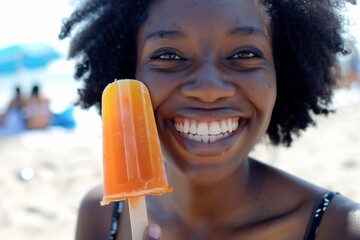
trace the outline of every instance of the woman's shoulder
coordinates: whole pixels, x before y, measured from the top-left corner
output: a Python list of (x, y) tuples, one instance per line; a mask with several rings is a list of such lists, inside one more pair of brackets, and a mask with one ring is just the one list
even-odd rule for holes
[(95, 202), (99, 203), (102, 198), (103, 192), (102, 185), (100, 184), (94, 186), (90, 189), (88, 191), (85, 195), (82, 200), (82, 203), (87, 204), (94, 204)]
[(78, 215), (76, 230), (76, 240), (94, 239), (106, 239), (110, 231), (111, 219), (113, 208), (113, 203), (105, 206), (101, 206), (100, 202), (102, 198), (103, 191), (101, 185), (97, 185), (88, 191), (83, 198), (80, 205)]
[(323, 213), (321, 221), (319, 222), (316, 239), (360, 239), (360, 204), (349, 199), (339, 193), (334, 194), (331, 200), (323, 198), (328, 193), (333, 193), (333, 191), (322, 187), (301, 178), (259, 162), (259, 167), (269, 176), (267, 177), (272, 179), (269, 184), (268, 189), (272, 189), (276, 192), (275, 195), (287, 195), (288, 201), (296, 203), (300, 203), (302, 211), (303, 219), (308, 225), (311, 224), (312, 218), (313, 217), (310, 213), (315, 211), (320, 207), (319, 203), (323, 200), (327, 203), (323, 207)]
[(273, 191), (277, 191), (287, 193), (294, 193), (294, 196), (300, 196), (298, 195), (304, 196), (308, 198), (315, 199), (322, 193), (326, 192), (328, 190), (306, 180), (298, 176), (289, 173), (283, 170), (269, 165), (255, 160), (254, 162), (257, 168), (261, 175), (268, 179), (267, 184), (267, 188)]
[(336, 194), (331, 202), (327, 208), (326, 212), (324, 214), (318, 233), (318, 239), (344, 239), (348, 240), (353, 239), (360, 239), (360, 204), (351, 200), (344, 196), (340, 194)]
[[(113, 208), (113, 204), (111, 204), (103, 206), (100, 205), (100, 201), (102, 200), (103, 194), (103, 189), (101, 184), (99, 184), (89, 189), (89, 190), (85, 195), (82, 200), (81, 202), (79, 212), (84, 211), (88, 214), (90, 212), (94, 214), (107, 212), (111, 212)], [(92, 211), (87, 211), (90, 210)]]

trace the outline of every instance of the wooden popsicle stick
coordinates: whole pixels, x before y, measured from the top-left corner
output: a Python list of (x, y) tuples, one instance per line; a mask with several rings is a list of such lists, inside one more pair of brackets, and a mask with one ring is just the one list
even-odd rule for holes
[(132, 236), (132, 240), (142, 240), (144, 232), (148, 224), (147, 212), (146, 205), (145, 196), (142, 196), (135, 199), (128, 199), (129, 212), (130, 216), (131, 228)]

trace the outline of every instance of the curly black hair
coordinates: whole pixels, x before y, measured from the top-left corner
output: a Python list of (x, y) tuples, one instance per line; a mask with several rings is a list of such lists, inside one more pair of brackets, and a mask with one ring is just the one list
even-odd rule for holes
[[(299, 135), (300, 131), (315, 123), (312, 114), (327, 114), (332, 111), (330, 106), (333, 87), (337, 81), (333, 71), (337, 66), (337, 55), (350, 53), (344, 35), (344, 20), (340, 10), (349, 2), (356, 5), (356, 0), (260, 0), (265, 8), (270, 18), (272, 37), (272, 45), (277, 78), (277, 98), (267, 133), (272, 143), (276, 145), (281, 143), (289, 147), (294, 136)], [(106, 85), (116, 79), (135, 78), (136, 50), (136, 38), (139, 28), (146, 18), (148, 8), (155, 0), (93, 0), (82, 2), (69, 18), (64, 20), (59, 39), (70, 38), (69, 58), (80, 58), (76, 65), (75, 78), (83, 80), (85, 85), (79, 91), (79, 99), (78, 104), (83, 108), (88, 108), (94, 105), (101, 111), (101, 94)], [(75, 35), (71, 36), (74, 31)]]

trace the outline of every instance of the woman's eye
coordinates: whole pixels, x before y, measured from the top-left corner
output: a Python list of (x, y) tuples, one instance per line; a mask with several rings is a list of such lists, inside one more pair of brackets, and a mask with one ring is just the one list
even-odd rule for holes
[(184, 58), (175, 53), (169, 52), (154, 52), (156, 53), (152, 54), (150, 58), (152, 59), (163, 60), (170, 60), (168, 61), (177, 60), (185, 60)]
[(240, 59), (241, 58), (251, 58), (255, 57), (255, 54), (253, 53), (248, 52), (246, 53), (238, 53), (232, 56), (232, 58)]
[(182, 58), (175, 54), (163, 54), (157, 57), (160, 59), (167, 60), (181, 60)]
[(228, 59), (248, 59), (261, 57), (263, 55), (259, 50), (253, 49), (251, 50), (242, 50), (229, 57)]

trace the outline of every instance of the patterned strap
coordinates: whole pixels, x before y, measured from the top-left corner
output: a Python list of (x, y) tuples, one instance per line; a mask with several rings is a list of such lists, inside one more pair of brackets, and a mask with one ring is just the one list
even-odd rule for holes
[(305, 240), (314, 240), (318, 231), (321, 220), (324, 213), (330, 203), (332, 199), (337, 193), (332, 192), (328, 192), (323, 194), (322, 194), (318, 200), (313, 210), (307, 229), (304, 239)]
[(119, 202), (115, 202), (112, 217), (111, 224), (111, 228), (110, 233), (109, 240), (115, 240), (117, 235), (118, 226), (120, 213), (122, 212), (123, 208), (123, 202), (117, 201)]

